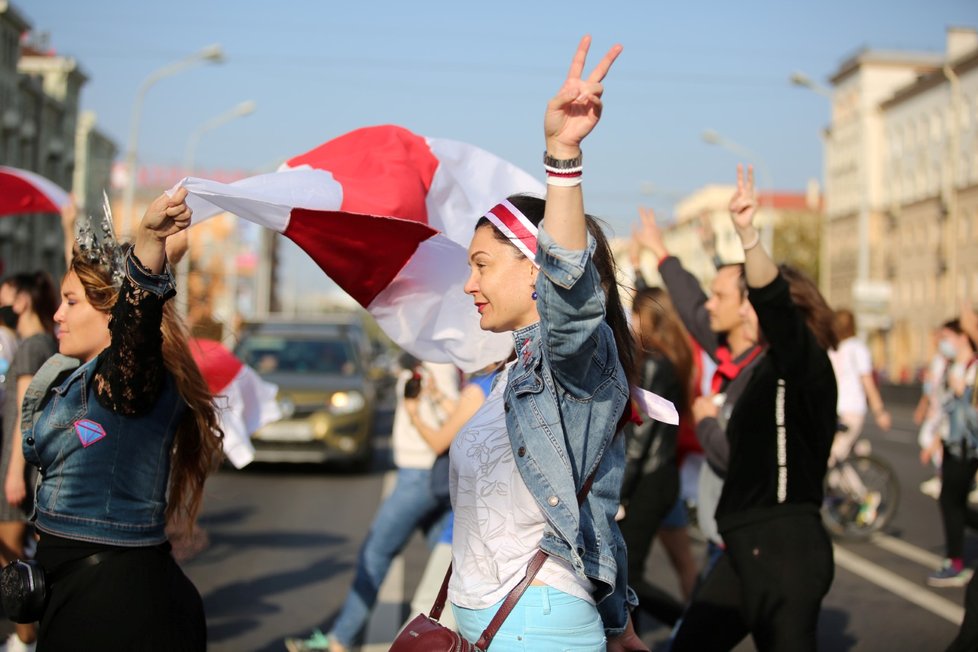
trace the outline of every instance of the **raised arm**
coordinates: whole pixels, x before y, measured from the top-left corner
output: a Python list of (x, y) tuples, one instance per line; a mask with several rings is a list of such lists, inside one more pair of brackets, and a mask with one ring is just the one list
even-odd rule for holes
[(746, 180), (742, 164), (737, 165), (737, 187), (729, 206), (733, 226), (740, 238), (745, 253), (745, 277), (749, 287), (764, 287), (771, 283), (778, 275), (778, 268), (760, 242), (760, 232), (755, 228), (753, 221), (757, 206), (753, 167), (748, 165)]
[(118, 413), (133, 416), (149, 410), (155, 402), (162, 387), (164, 377), (162, 324), (164, 303), (175, 293), (172, 276), (164, 272), (166, 238), (188, 227), (191, 213), (185, 202), (187, 190), (181, 189), (171, 197), (163, 194), (152, 202), (138, 228), (135, 247), (125, 258), (125, 277), (110, 319), (111, 345), (99, 358), (95, 369), (96, 396), (101, 404)]
[[(597, 124), (601, 116), (603, 87), (601, 82), (622, 50), (620, 45), (613, 46), (586, 79), (582, 77), (591, 40), (589, 35), (581, 40), (572, 62), (567, 78), (556, 96), (548, 102), (544, 125), (548, 162), (553, 162), (557, 166), (580, 167), (581, 143)], [(581, 184), (555, 185), (548, 179), (543, 227), (558, 245), (566, 249), (583, 250), (588, 240)]]

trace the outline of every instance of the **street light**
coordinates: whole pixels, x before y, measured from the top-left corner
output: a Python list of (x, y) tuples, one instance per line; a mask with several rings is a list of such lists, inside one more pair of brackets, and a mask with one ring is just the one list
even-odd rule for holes
[[(185, 174), (193, 175), (195, 164), (195, 158), (197, 147), (201, 138), (204, 134), (228, 123), (237, 118), (249, 115), (255, 111), (257, 103), (253, 100), (246, 100), (217, 116), (205, 122), (192, 132), (187, 142), (185, 150)], [(188, 312), (190, 261), (190, 240), (188, 235), (187, 244), (187, 249), (178, 267), (177, 281), (179, 286), (177, 297), (178, 310), (185, 316)], [(235, 312), (237, 293), (237, 276), (236, 259), (239, 245), (236, 225), (231, 242), (230, 273), (225, 272), (232, 318)]]
[(790, 80), (792, 84), (801, 87), (806, 88), (826, 97), (832, 100), (832, 91), (823, 85), (816, 82), (803, 72), (795, 71), (790, 76)]
[[(745, 147), (725, 138), (714, 130), (708, 129), (702, 132), (701, 137), (705, 143), (721, 147), (743, 158), (757, 167), (765, 186), (770, 189), (771, 197), (769, 201), (773, 210), (773, 199), (774, 187), (773, 178), (767, 165), (758, 155)], [(761, 237), (766, 250), (773, 256), (773, 225), (774, 217), (773, 213), (768, 215), (761, 229)]]
[(142, 106), (146, 93), (151, 86), (162, 79), (180, 72), (197, 64), (207, 62), (220, 63), (224, 61), (223, 51), (219, 43), (205, 47), (196, 53), (162, 67), (149, 75), (141, 84), (137, 92), (132, 109), (126, 155), (126, 169), (128, 176), (123, 202), (124, 210), (123, 220), (126, 227), (125, 231), (130, 237), (134, 233), (136, 220), (133, 215), (133, 207), (137, 172), (136, 170), (139, 128)]
[(196, 150), (203, 134), (215, 129), (237, 118), (249, 115), (255, 111), (256, 105), (255, 100), (246, 100), (225, 112), (207, 121), (194, 130), (188, 139), (185, 150), (185, 170), (187, 175), (192, 175), (194, 171)]

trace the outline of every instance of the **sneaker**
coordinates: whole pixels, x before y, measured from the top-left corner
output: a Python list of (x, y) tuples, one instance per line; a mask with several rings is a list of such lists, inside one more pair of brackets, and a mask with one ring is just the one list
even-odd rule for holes
[(332, 639), (317, 629), (313, 633), (308, 639), (288, 638), (285, 641), (285, 646), (288, 652), (306, 652), (319, 651), (346, 652), (347, 648), (338, 642)]
[(0, 648), (0, 652), (34, 652), (36, 648), (36, 643), (23, 643), (16, 633), (12, 633), (7, 639), (2, 648)]
[(941, 488), (941, 478), (936, 476), (921, 483), (920, 487), (920, 491), (926, 495), (935, 499), (939, 499)]
[(945, 560), (943, 566), (938, 570), (928, 576), (927, 583), (932, 586), (939, 587), (955, 587), (964, 586), (971, 578), (973, 574), (972, 569), (965, 567), (959, 569), (954, 567), (950, 560)]
[(871, 491), (867, 493), (856, 517), (857, 524), (866, 525), (870, 525), (876, 520), (878, 513), (878, 508), (881, 502), (881, 494), (877, 491)]

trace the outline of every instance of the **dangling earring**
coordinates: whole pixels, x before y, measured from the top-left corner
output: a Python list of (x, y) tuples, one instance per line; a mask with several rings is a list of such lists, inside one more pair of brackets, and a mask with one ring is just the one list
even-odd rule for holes
[(538, 293), (534, 290), (531, 295), (532, 300), (536, 301), (538, 298)]

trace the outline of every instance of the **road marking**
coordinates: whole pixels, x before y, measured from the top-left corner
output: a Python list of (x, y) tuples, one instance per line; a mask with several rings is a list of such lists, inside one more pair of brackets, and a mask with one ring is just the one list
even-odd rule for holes
[(877, 585), (904, 599), (925, 609), (957, 626), (961, 624), (964, 616), (964, 608), (927, 590), (922, 590), (921, 586), (836, 545), (834, 551), (836, 565)]
[(884, 534), (878, 534), (870, 541), (874, 544), (883, 549), (928, 568), (935, 569), (939, 568), (945, 560), (940, 556), (913, 545), (903, 540), (894, 538)]

